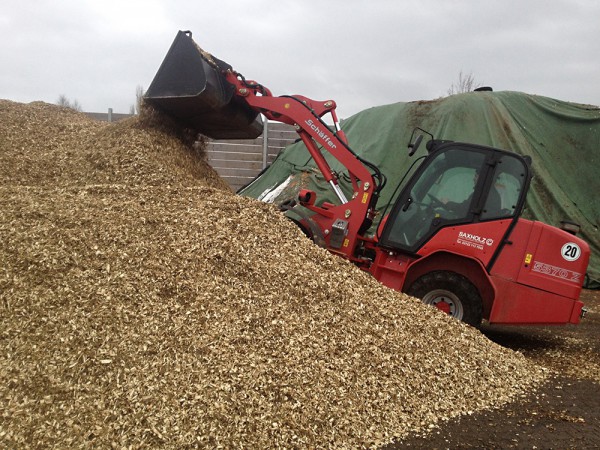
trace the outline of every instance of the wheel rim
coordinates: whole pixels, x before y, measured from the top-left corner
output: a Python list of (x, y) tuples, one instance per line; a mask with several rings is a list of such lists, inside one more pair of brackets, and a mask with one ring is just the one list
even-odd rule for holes
[(425, 304), (433, 306), (451, 316), (459, 320), (462, 320), (464, 312), (462, 304), (459, 298), (453, 293), (449, 291), (441, 289), (437, 289), (429, 292), (424, 296), (422, 300)]

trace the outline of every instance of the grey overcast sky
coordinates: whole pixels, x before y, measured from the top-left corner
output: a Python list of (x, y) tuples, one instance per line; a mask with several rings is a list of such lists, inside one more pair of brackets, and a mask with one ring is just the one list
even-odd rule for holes
[(0, 98), (21, 102), (41, 101), (55, 103), (61, 94), (79, 103), (84, 111), (104, 112), (111, 106), (115, 112), (127, 113), (134, 104), (137, 85), (147, 89), (178, 30), (191, 30), (195, 41), (204, 49), (233, 66), (240, 73), (269, 87), (275, 95), (300, 94), (319, 100), (335, 99), (340, 117), (346, 117), (369, 107), (398, 102), (433, 99), (446, 95), (452, 83), (457, 83), (459, 73), (472, 74), (477, 83), (499, 90), (519, 91), (573, 102), (600, 105), (600, 0), (274, 0), (194, 0), (2, 0), (0, 10)]

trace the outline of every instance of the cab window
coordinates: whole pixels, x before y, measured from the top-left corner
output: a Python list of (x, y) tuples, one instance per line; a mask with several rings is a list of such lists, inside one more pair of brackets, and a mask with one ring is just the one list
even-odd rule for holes
[(515, 214), (526, 180), (527, 174), (526, 168), (522, 161), (511, 155), (503, 155), (496, 166), (493, 173), (492, 182), (481, 216), (481, 220), (487, 220), (511, 217)]
[(437, 155), (412, 182), (396, 204), (382, 236), (382, 241), (387, 241), (388, 245), (414, 248), (433, 234), (440, 223), (455, 223), (467, 221), (471, 213), (475, 188), (478, 182), (478, 176), (485, 164), (485, 153), (457, 148), (448, 150)]

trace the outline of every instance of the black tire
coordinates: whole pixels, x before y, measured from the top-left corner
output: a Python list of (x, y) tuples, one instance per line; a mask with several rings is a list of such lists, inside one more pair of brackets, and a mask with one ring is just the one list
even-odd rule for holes
[(438, 308), (455, 318), (474, 327), (479, 327), (482, 320), (482, 301), (479, 293), (476, 287), (466, 278), (454, 272), (446, 271), (434, 271), (426, 274), (417, 279), (406, 292), (410, 295), (420, 299), (425, 303)]

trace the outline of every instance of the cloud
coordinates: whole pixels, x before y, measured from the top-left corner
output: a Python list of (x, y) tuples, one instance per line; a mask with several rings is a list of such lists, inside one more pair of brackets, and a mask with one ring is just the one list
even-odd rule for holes
[(0, 60), (5, 61), (0, 76), (0, 98), (26, 102), (36, 100), (53, 102), (62, 94), (79, 102), (85, 110), (128, 112), (135, 99), (136, 86), (148, 87), (178, 30), (193, 30), (194, 39), (206, 50), (227, 61), (246, 76), (267, 85), (276, 95), (301, 94), (318, 99), (336, 99), (341, 117), (379, 104), (435, 98), (445, 94), (460, 72), (473, 74), (477, 81), (500, 90), (515, 90), (583, 103), (600, 104), (600, 87), (596, 81), (600, 73), (600, 2), (578, 1), (507, 0), (502, 2), (423, 0), (419, 2), (336, 0), (326, 2), (279, 0), (189, 2), (181, 0), (121, 1), (76, 0), (23, 2), (11, 1), (0, 15), (0, 36), (6, 44), (0, 48)]

